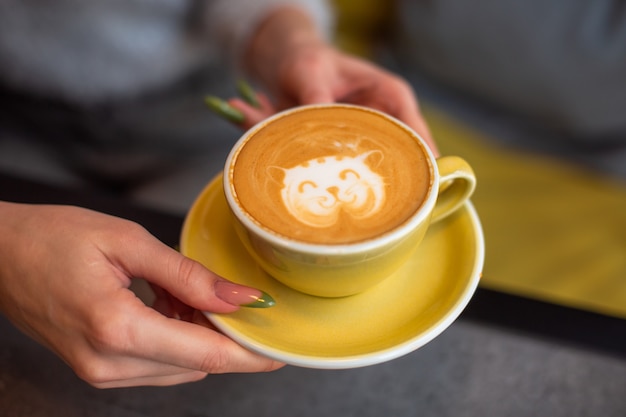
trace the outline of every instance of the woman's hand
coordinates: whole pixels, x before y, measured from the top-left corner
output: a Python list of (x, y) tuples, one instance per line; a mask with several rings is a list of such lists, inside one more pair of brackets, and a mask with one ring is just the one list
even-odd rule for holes
[[(169, 385), (198, 380), (210, 373), (271, 371), (283, 365), (252, 353), (211, 328), (199, 311), (232, 312), (262, 296), (261, 291), (229, 282), (163, 244), (135, 223), (77, 207), (23, 205), (0, 202), (0, 309), (18, 328), (55, 352), (83, 379), (93, 385), (100, 388), (143, 385)], [(132, 278), (143, 278), (157, 288), (157, 310), (145, 305), (129, 288)]]
[(427, 125), (419, 109), (417, 100), (410, 85), (403, 79), (365, 60), (345, 54), (324, 42), (306, 15), (295, 8), (283, 8), (271, 15), (260, 28), (251, 42), (247, 58), (247, 67), (266, 88), (274, 100), (274, 105), (265, 95), (259, 95), (260, 107), (256, 108), (238, 98), (229, 100), (229, 104), (242, 112), (246, 118), (243, 127), (249, 127), (277, 111), (294, 105), (339, 102), (362, 105), (378, 109), (403, 121), (427, 141), (434, 152), (438, 152)]

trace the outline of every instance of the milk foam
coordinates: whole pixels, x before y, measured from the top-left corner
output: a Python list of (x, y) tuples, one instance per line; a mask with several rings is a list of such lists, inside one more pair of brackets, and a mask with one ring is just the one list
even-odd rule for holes
[(321, 108), (302, 112), (296, 112), (256, 128), (236, 155), (229, 170), (237, 200), (249, 217), (267, 230), (300, 241), (319, 243), (340, 243), (361, 241), (386, 233), (404, 222), (420, 207), (427, 193), (431, 179), (429, 163), (422, 147), (409, 131), (383, 117), (366, 111), (350, 109)]
[(355, 219), (365, 219), (377, 213), (385, 202), (385, 182), (382, 176), (371, 169), (383, 158), (381, 151), (373, 150), (353, 157), (349, 156), (333, 155), (312, 159), (292, 168), (272, 167), (283, 172), (281, 196), (286, 209), (295, 219), (306, 225), (320, 228), (332, 226), (337, 223), (341, 212)]

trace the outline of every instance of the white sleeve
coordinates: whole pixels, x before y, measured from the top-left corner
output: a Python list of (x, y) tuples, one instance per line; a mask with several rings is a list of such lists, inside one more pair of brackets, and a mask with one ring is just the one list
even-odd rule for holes
[(205, 23), (212, 42), (221, 56), (233, 64), (239, 62), (249, 38), (257, 27), (273, 10), (285, 5), (299, 7), (306, 11), (312, 18), (322, 35), (329, 40), (331, 36), (334, 20), (331, 8), (326, 0), (215, 0), (206, 2)]

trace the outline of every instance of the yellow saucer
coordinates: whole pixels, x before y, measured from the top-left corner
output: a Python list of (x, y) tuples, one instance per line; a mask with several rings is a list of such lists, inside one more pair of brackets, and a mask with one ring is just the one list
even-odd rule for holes
[(276, 300), (276, 306), (268, 309), (253, 309), (243, 308), (232, 314), (205, 314), (224, 333), (248, 349), (291, 365), (327, 369), (355, 368), (383, 362), (402, 356), (424, 345), (442, 332), (457, 318), (472, 296), (479, 281), (484, 259), (484, 245), (481, 225), (473, 206), (469, 203), (455, 215), (431, 226), (415, 258), (411, 260), (399, 271), (377, 286), (355, 296), (334, 299), (314, 297), (292, 290), (270, 277), (257, 266), (240, 243), (231, 225), (220, 176), (212, 181), (199, 196), (187, 216), (181, 234), (181, 251), (227, 279), (264, 290)]

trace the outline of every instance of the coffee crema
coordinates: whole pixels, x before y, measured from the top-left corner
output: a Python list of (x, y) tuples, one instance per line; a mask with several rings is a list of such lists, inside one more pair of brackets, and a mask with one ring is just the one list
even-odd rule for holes
[(375, 112), (351, 107), (330, 108), (316, 107), (290, 113), (257, 126), (249, 135), (233, 159), (228, 171), (239, 204), (252, 220), (267, 230), (294, 240), (319, 244), (339, 244), (360, 242), (385, 234), (403, 223), (418, 210), (425, 200), (432, 180), (431, 169), (423, 147), (411, 131)]

